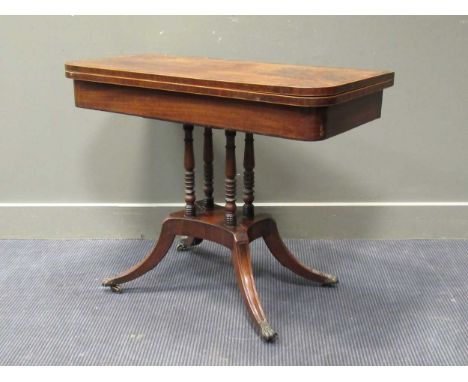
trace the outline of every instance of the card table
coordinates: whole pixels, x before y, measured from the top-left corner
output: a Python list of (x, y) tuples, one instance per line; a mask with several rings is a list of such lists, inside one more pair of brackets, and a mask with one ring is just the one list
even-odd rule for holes
[[(268, 322), (255, 286), (249, 246), (252, 241), (261, 237), (280, 264), (303, 277), (324, 286), (335, 286), (338, 282), (337, 277), (317, 270), (298, 261), (283, 243), (274, 220), (269, 214), (254, 214), (254, 134), (305, 141), (317, 141), (324, 140), (381, 117), (383, 89), (393, 85), (394, 72), (341, 68), (304, 66), (215, 59), (196, 57), (179, 57), (155, 54), (144, 54), (67, 62), (65, 66), (65, 76), (73, 80), (75, 103), (78, 107), (182, 123), (184, 131), (184, 159), (185, 209), (169, 214), (162, 224), (159, 239), (150, 253), (130, 269), (102, 282), (114, 292), (122, 292), (121, 284), (134, 280), (157, 266), (167, 253), (177, 236), (183, 236), (177, 246), (177, 251), (188, 250), (206, 240), (213, 241), (229, 248), (237, 282), (246, 307), (263, 340), (273, 342), (278, 335)], [(224, 129), (226, 139), (225, 156), (225, 206), (215, 204), (213, 198), (213, 129)], [(203, 142), (204, 196), (199, 202), (195, 196), (195, 165), (192, 134), (195, 125), (204, 128)], [(243, 161), (243, 208), (238, 213), (236, 204), (236, 171), (235, 140), (237, 132), (246, 134)]]

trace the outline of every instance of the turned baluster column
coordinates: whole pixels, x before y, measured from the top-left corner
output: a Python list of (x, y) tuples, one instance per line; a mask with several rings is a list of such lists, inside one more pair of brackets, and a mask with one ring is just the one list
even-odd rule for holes
[(204, 151), (203, 155), (204, 161), (204, 195), (205, 193), (204, 205), (206, 209), (213, 209), (214, 205), (213, 192), (213, 151), (212, 132), (212, 128), (205, 127), (204, 132)]
[(194, 174), (194, 169), (195, 165), (193, 147), (193, 140), (192, 135), (193, 129), (193, 125), (188, 124), (184, 124), (183, 126), (185, 133), (185, 138), (184, 163), (185, 173), (184, 177), (185, 193), (185, 217), (195, 217), (195, 203)]
[(254, 141), (252, 133), (245, 133), (245, 139), (244, 162), (243, 161), (244, 169), (244, 192), (243, 199), (244, 203), (243, 210), (243, 216), (247, 218), (254, 218), (254, 207), (253, 203), (254, 199), (254, 169), (255, 165), (254, 152)]
[(227, 130), (225, 131), (226, 139), (226, 151), (225, 174), (225, 224), (229, 226), (235, 226), (237, 222), (236, 219), (236, 169), (235, 146), (235, 140), (236, 132)]

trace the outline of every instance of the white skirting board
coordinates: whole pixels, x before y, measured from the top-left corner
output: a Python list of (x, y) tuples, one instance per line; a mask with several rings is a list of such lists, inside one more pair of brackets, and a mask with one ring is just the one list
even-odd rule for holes
[[(332, 239), (351, 238), (361, 239), (456, 238), (468, 239), (468, 202), (383, 202), (375, 203), (257, 203), (256, 213), (268, 212), (276, 219), (282, 236), (288, 238)], [(105, 238), (135, 238), (154, 239), (158, 237), (161, 222), (168, 213), (183, 208), (182, 203), (151, 203), (145, 204), (123, 203), (0, 203), (0, 239), (38, 238), (42, 239)]]

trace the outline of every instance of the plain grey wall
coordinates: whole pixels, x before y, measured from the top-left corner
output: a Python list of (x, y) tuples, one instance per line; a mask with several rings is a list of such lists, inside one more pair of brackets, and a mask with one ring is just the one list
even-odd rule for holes
[[(266, 17), (227, 16), (157, 17), (23, 17), (0, 17), (1, 54), (0, 61), (0, 204), (0, 237), (137, 236), (154, 230), (165, 209), (89, 209), (84, 212), (73, 207), (24, 207), (19, 203), (179, 203), (183, 197), (182, 146), (183, 132), (177, 124), (74, 108), (72, 81), (64, 77), (64, 62), (68, 60), (148, 52), (324, 66), (337, 66), (391, 70), (396, 72), (395, 86), (384, 92), (382, 118), (319, 144), (256, 136), (256, 201), (261, 202), (311, 202), (315, 203), (356, 202), (468, 202), (467, 150), (468, 144), (468, 17), (341, 17), (336, 16)], [(313, 237), (380, 237), (421, 236), (428, 237), (468, 236), (466, 207), (350, 207), (308, 207), (297, 215), (298, 207), (284, 207), (279, 213), (288, 236)], [(215, 130), (216, 194), (218, 200), (222, 200), (223, 133)], [(243, 137), (238, 135), (238, 147), (243, 148)], [(195, 139), (201, 139), (201, 129), (197, 129)], [(201, 146), (196, 145), (198, 160)]]

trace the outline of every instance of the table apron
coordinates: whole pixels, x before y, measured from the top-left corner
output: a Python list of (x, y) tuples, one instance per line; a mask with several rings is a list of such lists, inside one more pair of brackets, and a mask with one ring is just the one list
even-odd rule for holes
[(322, 140), (343, 132), (380, 117), (382, 98), (382, 91), (360, 97), (347, 102), (325, 107), (301, 107), (266, 103), (175, 92), (74, 80), (75, 104), (79, 107), (133, 115), (161, 120), (193, 124), (203, 126), (241, 131), (284, 138), (308, 141)]

